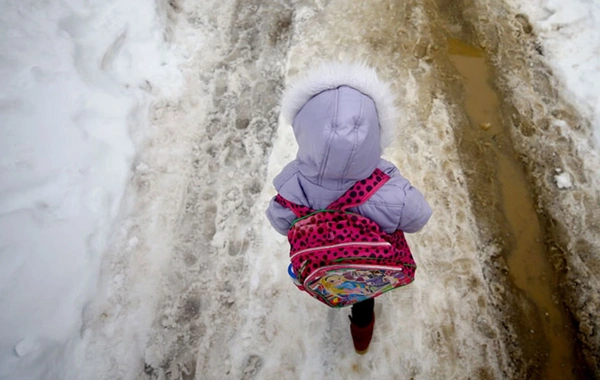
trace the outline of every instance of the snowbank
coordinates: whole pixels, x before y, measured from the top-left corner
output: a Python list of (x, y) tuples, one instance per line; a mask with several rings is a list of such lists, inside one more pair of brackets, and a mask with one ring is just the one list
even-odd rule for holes
[(101, 255), (107, 246), (112, 226), (120, 211), (121, 202), (130, 174), (130, 166), (148, 123), (148, 110), (154, 96), (174, 93), (179, 86), (179, 75), (164, 41), (164, 23), (157, 13), (156, 4), (139, 0), (125, 1), (85, 1), (81, 0), (42, 2), (4, 1), (0, 8), (0, 111), (0, 286), (0, 378), (32, 378), (53, 376), (48, 370), (57, 367), (53, 360), (59, 360), (69, 341), (79, 329), (82, 311), (95, 289)]
[(513, 0), (509, 0), (513, 7), (526, 14), (532, 24), (541, 44), (542, 50), (548, 64), (566, 89), (570, 101), (582, 114), (586, 119), (591, 120), (597, 145), (600, 146), (600, 62), (597, 58), (600, 53), (600, 39), (597, 32), (600, 27), (600, 2), (581, 0), (575, 0), (567, 2), (559, 0), (533, 0), (526, 2)]

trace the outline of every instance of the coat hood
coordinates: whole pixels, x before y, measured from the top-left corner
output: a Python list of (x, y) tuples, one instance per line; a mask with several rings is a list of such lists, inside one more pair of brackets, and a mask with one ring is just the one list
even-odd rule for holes
[(379, 80), (374, 70), (362, 64), (329, 63), (322, 66), (297, 82), (284, 93), (282, 104), (282, 116), (284, 121), (292, 125), (299, 148), (296, 163), (299, 171), (317, 185), (333, 189), (347, 186), (348, 182), (364, 179), (370, 175), (379, 162), (382, 150), (392, 140), (397, 112), (394, 103), (394, 98), (388, 84)]

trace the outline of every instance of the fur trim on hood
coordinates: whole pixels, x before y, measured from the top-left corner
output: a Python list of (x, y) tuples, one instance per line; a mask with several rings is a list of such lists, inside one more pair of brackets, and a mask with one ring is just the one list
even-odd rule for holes
[(336, 88), (345, 85), (352, 88), (370, 97), (375, 103), (380, 126), (380, 145), (382, 149), (394, 141), (399, 112), (395, 105), (395, 97), (388, 83), (384, 82), (379, 79), (375, 70), (362, 63), (352, 63), (330, 62), (323, 64), (300, 79), (295, 81), (283, 94), (281, 105), (281, 111), (284, 121), (291, 125), (296, 115), (309, 99), (323, 91)]

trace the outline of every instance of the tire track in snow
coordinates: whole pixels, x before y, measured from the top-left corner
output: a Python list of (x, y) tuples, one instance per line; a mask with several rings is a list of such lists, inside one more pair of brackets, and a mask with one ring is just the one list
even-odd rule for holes
[[(544, 158), (539, 150), (525, 149), (519, 139), (537, 134), (535, 124), (552, 124), (554, 115), (537, 121), (526, 108), (547, 108), (562, 109), (561, 116), (573, 118), (552, 84), (551, 75), (539, 59), (539, 46), (525, 17), (517, 14), (512, 18), (506, 18), (507, 11), (501, 3), (482, 1), (436, 2), (442, 35), (437, 43), (446, 46), (445, 40), (450, 36), (484, 47), (496, 69), (492, 78), (500, 90), (496, 93), (500, 101), (486, 101), (490, 95), (484, 90), (474, 95), (479, 112), (460, 105), (455, 117), (462, 122), (460, 143), (461, 155), (469, 178), (471, 197), (476, 207), (476, 215), (482, 227), (481, 233), (485, 240), (499, 247), (501, 251), (484, 260), (489, 283), (493, 286), (495, 303), (502, 310), (505, 336), (514, 368), (518, 369), (518, 377), (555, 378), (588, 377), (588, 372), (580, 357), (580, 351), (573, 352), (573, 345), (577, 339), (557, 292), (557, 286), (562, 280), (553, 273), (549, 263), (560, 265), (561, 258), (552, 253), (552, 241), (558, 237), (552, 227), (534, 234), (548, 218), (545, 211), (556, 198), (556, 189), (552, 182), (552, 202), (546, 197), (549, 189), (536, 172), (552, 172), (556, 166), (548, 167), (549, 163), (557, 160)], [(469, 119), (476, 120), (485, 116), (495, 125), (487, 132), (469, 132)], [(578, 161), (578, 156), (571, 148), (550, 137), (544, 144), (570, 153), (563, 159)], [(451, 78), (446, 80), (448, 90), (456, 100), (461, 98), (461, 84)], [(448, 68), (447, 56), (437, 60), (442, 70), (450, 73), (454, 70)], [(530, 83), (536, 83), (536, 92), (527, 91), (515, 82)], [(516, 93), (520, 104), (527, 112), (517, 112), (513, 104)], [(486, 106), (499, 108), (484, 116)], [(502, 123), (494, 116), (501, 111), (504, 117)], [(521, 179), (523, 166), (529, 183)], [(522, 163), (537, 162), (535, 169)], [(531, 77), (529, 72), (546, 74)], [(507, 199), (507, 194), (511, 194), (518, 199)], [(537, 211), (532, 201), (537, 196)], [(504, 49), (511, 54), (503, 57)], [(529, 221), (519, 220), (526, 215)]]
[[(593, 374), (575, 373), (581, 377), (600, 377), (600, 324), (597, 316), (600, 312), (600, 270), (600, 224), (596, 215), (600, 214), (600, 178), (597, 174), (597, 169), (600, 165), (600, 156), (593, 146), (591, 127), (588, 120), (583, 119), (572, 106), (568, 92), (564, 91), (546, 64), (543, 48), (534, 29), (524, 15), (506, 5), (487, 0), (481, 0), (473, 3), (473, 11), (485, 15), (485, 19), (474, 17), (470, 20), (478, 36), (491, 54), (496, 77), (495, 84), (504, 96), (502, 109), (506, 125), (512, 126), (510, 134), (521, 159), (530, 182), (534, 187), (537, 211), (545, 224), (547, 253), (555, 271), (555, 280), (559, 287), (555, 302), (564, 303), (574, 321), (579, 347)], [(557, 170), (571, 176), (574, 183), (572, 188), (560, 189), (555, 181)], [(504, 23), (504, 28), (491, 28), (497, 23)]]

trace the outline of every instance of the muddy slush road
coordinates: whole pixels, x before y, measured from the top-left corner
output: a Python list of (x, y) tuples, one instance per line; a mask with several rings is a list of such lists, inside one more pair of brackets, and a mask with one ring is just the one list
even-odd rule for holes
[[(557, 273), (553, 269), (546, 243), (552, 240), (545, 229), (543, 216), (538, 216), (535, 205), (534, 185), (529, 181), (511, 134), (512, 122), (503, 120), (502, 107), (509, 107), (510, 99), (504, 95), (498, 85), (501, 81), (493, 67), (494, 57), (485, 42), (503, 39), (498, 35), (479, 37), (475, 29), (479, 24), (469, 19), (475, 16), (473, 9), (464, 2), (438, 1), (430, 15), (432, 21), (433, 49), (428, 53), (440, 74), (442, 90), (455, 105), (454, 120), (460, 158), (467, 178), (470, 197), (483, 240), (498, 246), (500, 250), (485, 263), (490, 281), (498, 286), (494, 301), (503, 315), (499, 318), (506, 327), (504, 331), (511, 358), (519, 369), (516, 373), (518, 378), (576, 379), (589, 377), (570, 314), (560, 299)], [(493, 32), (519, 27), (515, 32), (523, 37), (519, 42), (526, 41), (533, 29), (523, 14), (515, 17), (518, 25), (500, 25)], [(536, 49), (535, 40), (531, 38), (530, 45), (514, 46), (523, 50)], [(532, 120), (524, 120), (519, 123), (534, 124)]]
[[(573, 228), (566, 223), (558, 223), (551, 199), (557, 191), (541, 183), (548, 182), (548, 174), (566, 165), (555, 156), (568, 144), (558, 131), (557, 144), (545, 149), (531, 149), (537, 134), (548, 132), (553, 120), (567, 120), (571, 128), (581, 128), (576, 112), (557, 94), (550, 72), (540, 60), (543, 51), (526, 16), (512, 13), (497, 2), (437, 0), (423, 6), (428, 15), (431, 38), (425, 48), (422, 44), (416, 54), (429, 61), (437, 70), (438, 80), (434, 91), (442, 91), (453, 106), (453, 125), (462, 166), (467, 179), (470, 197), (482, 240), (501, 248), (497, 253), (483, 260), (484, 269), (499, 315), (516, 378), (565, 379), (585, 379), (599, 376), (598, 341), (588, 324), (594, 313), (581, 313), (581, 296), (572, 282), (578, 271), (566, 263), (575, 261), (563, 247), (573, 237), (564, 231)], [(514, 83), (521, 81), (529, 85), (527, 104), (515, 94)], [(599, 207), (592, 197), (589, 202), (588, 219)], [(579, 236), (580, 242), (587, 250), (598, 252), (590, 242)], [(572, 166), (583, 169), (581, 162)], [(597, 310), (597, 303), (589, 309)]]
[[(597, 222), (592, 221), (591, 215), (598, 212), (598, 193), (591, 187), (585, 190), (585, 173), (593, 175), (577, 155), (570, 156), (575, 142), (567, 138), (557, 125), (557, 120), (566, 121), (569, 128), (579, 131), (584, 123), (556, 91), (551, 72), (540, 60), (544, 53), (525, 14), (504, 13), (502, 7), (491, 2), (461, 1), (453, 2), (437, 0), (437, 14), (433, 16), (446, 40), (445, 49), (449, 56), (437, 53), (436, 65), (442, 73), (451, 73), (447, 61), (448, 57), (461, 78), (445, 78), (445, 88), (452, 99), (462, 99), (457, 111), (459, 151), (465, 172), (468, 178), (470, 195), (478, 222), (483, 227), (480, 234), (501, 247), (501, 254), (486, 263), (489, 280), (503, 285), (505, 291), (496, 294), (498, 305), (503, 305), (503, 323), (511, 326), (505, 330), (514, 352), (510, 355), (519, 368), (518, 378), (585, 379), (599, 376), (598, 338), (589, 324), (598, 310), (597, 297), (578, 288), (582, 278), (589, 277), (590, 268), (575, 263), (583, 261), (576, 256), (597, 253)], [(567, 214), (580, 213), (596, 232), (586, 236), (569, 223), (564, 207), (556, 207), (556, 192), (549, 175), (566, 166), (575, 169), (583, 188), (579, 195), (588, 199), (588, 203), (570, 210)], [(514, 84), (520, 81), (529, 87), (528, 97), (518, 91)], [(577, 240), (575, 253), (563, 248), (572, 245)], [(582, 298), (589, 300), (582, 310)]]
[[(198, 379), (344, 378), (397, 377), (405, 378), (556, 379), (600, 378), (599, 222), (600, 188), (593, 169), (599, 165), (597, 157), (581, 157), (578, 147), (588, 143), (589, 128), (557, 90), (552, 74), (543, 63), (543, 51), (527, 18), (495, 0), (444, 0), (362, 1), (253, 1), (170, 1), (162, 5), (172, 25), (166, 36), (174, 44), (191, 46), (202, 40), (203, 48), (185, 64), (188, 88), (181, 99), (160, 101), (153, 111), (153, 122), (157, 127), (141, 154), (132, 178), (137, 198), (121, 240), (126, 242), (107, 261), (108, 268), (126, 268), (120, 285), (110, 285), (106, 301), (91, 309), (86, 322), (93, 356), (104, 357), (111, 369), (103, 378)], [(285, 267), (285, 242), (270, 236), (262, 212), (273, 192), (269, 183), (280, 161), (293, 150), (290, 131), (277, 125), (279, 94), (287, 82), (318, 60), (342, 58), (366, 61), (393, 85), (403, 111), (397, 138), (387, 155), (426, 196), (435, 212), (425, 231), (408, 237), (419, 265), (418, 280), (401, 292), (391, 292), (379, 314), (371, 357), (358, 362), (348, 343), (346, 316), (317, 309), (312, 303), (290, 312), (290, 297), (297, 297), (280, 269)], [(144, 365), (134, 370), (126, 360), (139, 336), (145, 336), (140, 352)], [(552, 180), (557, 168), (570, 174), (577, 186), (564, 192)], [(119, 317), (121, 340), (103, 339), (103, 324)], [(127, 286), (142, 288), (150, 295), (136, 300)], [(314, 336), (299, 332), (323, 330)], [(388, 306), (404, 302), (402, 309)], [(132, 303), (137, 311), (124, 311)]]

